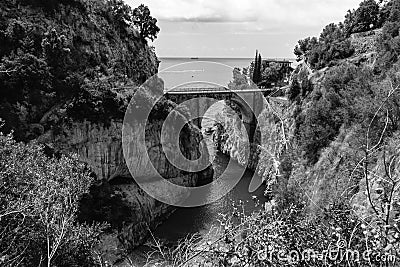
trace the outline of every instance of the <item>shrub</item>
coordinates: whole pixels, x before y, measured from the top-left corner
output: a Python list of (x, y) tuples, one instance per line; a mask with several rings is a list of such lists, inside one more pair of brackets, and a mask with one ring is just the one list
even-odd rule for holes
[[(378, 244), (376, 238), (370, 236), (379, 229), (371, 227), (367, 230), (365, 225), (353, 214), (351, 208), (342, 203), (335, 203), (324, 210), (322, 216), (314, 220), (308, 220), (303, 216), (304, 212), (302, 208), (295, 205), (291, 206), (279, 213), (263, 209), (250, 215), (246, 215), (238, 211), (231, 215), (222, 215), (219, 229), (202, 239), (195, 236), (181, 241), (176, 248), (165, 252), (158, 242), (161, 259), (151, 262), (163, 266), (298, 266), (375, 266), (395, 266), (396, 262), (377, 260), (377, 255), (384, 256), (395, 255), (395, 250), (383, 250), (383, 246)], [(362, 257), (369, 253), (370, 259)]]
[(88, 192), (92, 180), (86, 167), (73, 156), (63, 156), (59, 159), (46, 157), (41, 146), (34, 144), (27, 145), (15, 142), (10, 135), (6, 136), (0, 133), (0, 264), (4, 266), (20, 265), (25, 266), (90, 266), (96, 263), (91, 254), (102, 227), (77, 224), (76, 217), (80, 198), (83, 194)]
[(319, 39), (315, 38), (308, 38), (299, 41), (297, 46), (295, 48), (294, 53), (298, 58), (298, 60), (305, 59), (313, 69), (320, 69), (331, 65), (335, 63), (339, 60), (347, 58), (353, 55), (355, 51), (351, 44), (351, 40), (348, 40), (342, 24), (338, 25), (333, 23), (326, 26), (320, 35)]
[[(93, 104), (92, 112), (99, 108), (99, 113), (89, 112), (88, 119), (99, 118), (111, 113), (114, 118), (118, 110), (120, 98), (111, 99), (115, 96), (109, 91), (114, 85), (119, 88), (122, 83), (141, 84), (157, 72), (158, 62), (154, 51), (136, 32), (131, 8), (120, 0), (97, 1), (93, 0), (58, 0), (46, 1), (6, 0), (0, 2), (2, 13), (0, 20), (0, 83), (1, 106), (6, 108), (0, 108), (0, 117), (7, 119), (4, 131), (14, 130), (16, 140), (27, 141), (38, 137), (27, 131), (30, 125), (39, 123), (49, 111), (55, 111), (55, 107), (72, 102), (78, 106), (79, 102), (92, 101), (102, 101), (104, 105)], [(145, 38), (155, 38), (155, 33), (151, 30)], [(148, 9), (143, 6), (143, 15), (149, 15)], [(146, 22), (153, 23), (153, 18), (145, 16)], [(87, 95), (87, 89), (99, 92)], [(85, 119), (85, 113), (80, 112), (80, 119)], [(20, 110), (26, 111), (27, 116), (22, 116)], [(42, 122), (44, 129), (48, 130), (48, 125)], [(119, 81), (106, 83), (110, 80)]]

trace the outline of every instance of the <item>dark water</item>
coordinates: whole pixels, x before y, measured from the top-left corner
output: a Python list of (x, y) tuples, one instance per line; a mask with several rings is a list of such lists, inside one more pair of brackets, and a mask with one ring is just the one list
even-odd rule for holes
[[(199, 207), (185, 208), (179, 208), (161, 225), (156, 230), (154, 234), (158, 238), (170, 243), (174, 243), (178, 240), (188, 235), (197, 233), (204, 234), (208, 233), (213, 226), (218, 226), (218, 220), (224, 215), (231, 215), (240, 202), (242, 203), (240, 208), (247, 214), (251, 214), (255, 210), (259, 209), (266, 200), (263, 185), (254, 192), (250, 193), (248, 189), (254, 173), (245, 169), (227, 156), (217, 152), (210, 135), (203, 135), (210, 155), (210, 162), (213, 164), (214, 174), (213, 180), (224, 177), (231, 179), (242, 177), (239, 182), (229, 193), (213, 203)], [(218, 113), (226, 115), (223, 110), (225, 105), (223, 101), (211, 106), (207, 112), (207, 116), (202, 121), (202, 128), (206, 129), (213, 126)], [(212, 187), (207, 194), (195, 197), (205, 199), (210, 198), (219, 193), (217, 189)], [(256, 200), (260, 205), (256, 206)]]
[[(249, 184), (254, 177), (254, 173), (246, 169), (222, 153), (217, 152), (210, 135), (203, 135), (210, 155), (210, 161), (214, 170), (214, 175), (213, 180), (224, 177), (235, 179), (238, 177), (242, 178), (230, 192), (215, 202), (204, 206), (188, 208), (177, 208), (175, 212), (151, 234), (158, 240), (161, 240), (164, 245), (171, 246), (177, 244), (179, 240), (193, 234), (199, 234), (203, 236), (211, 232), (219, 226), (219, 220), (224, 216), (231, 216), (236, 208), (240, 208), (240, 211), (249, 214), (262, 208), (267, 200), (264, 195), (264, 187), (262, 186), (252, 193), (249, 193)], [(217, 114), (223, 113), (224, 103), (219, 102), (207, 111), (207, 116), (202, 121), (202, 128), (207, 129), (213, 126)], [(144, 261), (146, 260), (145, 255), (154, 250), (150, 249), (147, 244), (137, 249), (133, 258), (142, 266)], [(202, 196), (195, 196), (206, 199), (220, 193), (217, 188), (211, 187), (209, 191)], [(153, 242), (153, 237), (150, 237), (148, 244)]]
[[(260, 209), (267, 200), (264, 196), (264, 189), (262, 186), (254, 192), (249, 193), (249, 186), (254, 174), (232, 160), (227, 156), (216, 151), (210, 136), (204, 135), (214, 172), (213, 180), (224, 177), (233, 179), (239, 176), (241, 179), (230, 192), (215, 202), (200, 207), (184, 208), (177, 208), (175, 212), (152, 233), (156, 239), (161, 239), (166, 246), (177, 244), (178, 240), (182, 239), (189, 235), (196, 234), (204, 235), (208, 233), (215, 227), (219, 227), (219, 220), (224, 215), (230, 216), (239, 205), (246, 215)], [(217, 69), (213, 69), (214, 66), (204, 63), (199, 63), (199, 65), (179, 66), (185, 71), (184, 75), (187, 71), (195, 79), (216, 82), (220, 84), (226, 83), (232, 78), (232, 70), (228, 68), (221, 70)], [(223, 100), (210, 107), (202, 121), (202, 129), (207, 129), (213, 126), (217, 120), (217, 115), (227, 116), (223, 112), (225, 104)], [(149, 241), (146, 245), (142, 246), (137, 249), (133, 258), (137, 258), (136, 262), (142, 263), (145, 259), (144, 255), (152, 251), (147, 245), (152, 242), (153, 237), (150, 237)], [(177, 76), (183, 76), (182, 71), (177, 72), (170, 72), (164, 73), (162, 77), (167, 87), (171, 84), (177, 83)], [(236, 62), (221, 61), (215, 60), (216, 62), (228, 65), (244, 67), (248, 66), (251, 61), (250, 59), (239, 59), (240, 63)], [(209, 191), (203, 196), (195, 196), (206, 199), (219, 194), (217, 188), (211, 187)], [(161, 61), (164, 67), (180, 63), (181, 59)], [(197, 68), (205, 72), (197, 72)], [(209, 77), (204, 75), (211, 73)], [(256, 206), (256, 201), (260, 204)]]
[[(214, 169), (214, 179), (217, 179), (221, 173), (234, 176), (238, 174), (243, 173), (242, 179), (229, 193), (214, 203), (199, 207), (189, 208), (179, 208), (151, 234), (157, 239), (163, 242), (164, 246), (171, 247), (177, 244), (179, 240), (193, 234), (198, 234), (205, 236), (210, 233), (219, 235), (214, 231), (219, 225), (219, 220), (224, 215), (232, 215), (234, 208), (234, 203), (238, 204), (240, 200), (243, 201), (242, 207), (245, 214), (250, 214), (254, 211), (261, 209), (266, 200), (263, 194), (264, 191), (262, 187), (252, 193), (248, 193), (248, 188), (253, 175), (251, 171), (246, 170), (241, 166), (231, 161), (229, 171), (225, 171), (230, 158), (220, 153), (216, 153), (213, 163)], [(138, 247), (131, 256), (131, 260), (138, 266), (153, 266), (146, 264), (149, 255), (153, 255), (150, 257), (153, 259), (159, 257), (152, 253), (158, 250), (154, 246), (150, 248), (149, 244), (154, 242), (151, 235), (148, 241), (145, 245)], [(257, 196), (260, 204), (256, 206), (253, 196)]]
[(256, 191), (250, 194), (248, 190), (249, 184), (253, 176), (252, 172), (243, 170), (243, 168), (236, 163), (230, 163), (229, 171), (226, 168), (230, 157), (217, 153), (213, 163), (214, 169), (214, 179), (218, 179), (221, 174), (234, 176), (244, 171), (242, 178), (238, 184), (226, 195), (214, 203), (199, 207), (189, 208), (178, 208), (168, 219), (168, 220), (158, 227), (154, 233), (156, 237), (165, 241), (173, 243), (190, 234), (201, 233), (208, 233), (213, 226), (218, 226), (218, 220), (223, 214), (228, 215), (232, 214), (234, 210), (234, 203), (239, 204), (239, 200), (243, 202), (243, 206), (245, 213), (249, 214), (263, 205), (256, 206), (255, 196), (261, 204), (265, 203), (266, 199), (263, 194), (263, 188), (260, 188)]

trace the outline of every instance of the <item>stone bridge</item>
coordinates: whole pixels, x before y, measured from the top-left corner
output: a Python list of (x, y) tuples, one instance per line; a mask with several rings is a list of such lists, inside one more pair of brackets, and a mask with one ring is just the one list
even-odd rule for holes
[(253, 141), (253, 139), (257, 125), (257, 119), (264, 108), (265, 100), (265, 96), (271, 96), (282, 92), (282, 88), (268, 89), (261, 89), (257, 88), (253, 89), (233, 90), (223, 87), (206, 87), (202, 88), (178, 87), (170, 90), (165, 90), (165, 96), (170, 100), (178, 104), (186, 105), (191, 112), (195, 112), (194, 117), (198, 117), (193, 121), (200, 129), (201, 127), (202, 117), (211, 105), (218, 101), (225, 100), (229, 106), (232, 102), (236, 108), (235, 110), (243, 122), (246, 128), (250, 141)]

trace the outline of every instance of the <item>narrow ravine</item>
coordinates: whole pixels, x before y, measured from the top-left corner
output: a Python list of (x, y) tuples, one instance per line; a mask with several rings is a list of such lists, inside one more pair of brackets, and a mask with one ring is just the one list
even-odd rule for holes
[[(246, 169), (230, 158), (226, 155), (216, 150), (212, 135), (203, 134), (210, 156), (210, 160), (214, 170), (213, 180), (226, 176), (233, 179), (240, 176), (241, 178), (238, 184), (227, 194), (217, 201), (210, 204), (198, 207), (185, 208), (179, 207), (150, 235), (148, 242), (144, 245), (137, 248), (134, 258), (140, 258), (136, 262), (140, 261), (144, 264), (145, 260), (144, 255), (152, 251), (147, 245), (153, 243), (154, 239), (159, 240), (165, 246), (172, 247), (177, 244), (179, 240), (191, 235), (198, 234), (204, 236), (214, 229), (220, 226), (219, 220), (224, 216), (231, 216), (238, 207), (242, 213), (249, 214), (263, 207), (267, 199), (264, 195), (264, 186), (251, 193), (249, 191), (249, 185), (255, 174), (251, 171)], [(220, 101), (220, 104), (211, 107), (208, 113), (209, 117), (215, 118), (215, 114), (223, 112), (224, 103)], [(211, 187), (208, 193), (200, 196), (195, 197), (205, 199), (210, 198), (214, 195), (219, 193), (216, 188)], [(211, 127), (215, 122), (205, 118), (202, 124), (204, 129)]]
[[(156, 237), (169, 242), (175, 242), (189, 234), (202, 233), (208, 233), (213, 226), (217, 226), (222, 214), (229, 215), (233, 213), (235, 205), (239, 205), (240, 202), (243, 202), (244, 211), (248, 214), (260, 208), (261, 205), (256, 205), (257, 199), (262, 205), (266, 200), (263, 188), (260, 188), (256, 191), (250, 194), (247, 190), (254, 173), (246, 170), (239, 183), (228, 194), (217, 201), (211, 204), (199, 207), (191, 208), (178, 208), (168, 219), (168, 220), (158, 227), (155, 232)], [(243, 167), (236, 163), (230, 163), (232, 164), (228, 172), (226, 168), (229, 161), (228, 157), (218, 152), (213, 163), (215, 172), (214, 179), (218, 179), (222, 175), (234, 176), (243, 172)], [(216, 193), (211, 190), (210, 194)], [(209, 197), (209, 195), (204, 197)]]
[[(227, 156), (216, 150), (212, 135), (203, 134), (210, 156), (210, 160), (213, 166), (214, 172), (213, 180), (219, 179), (223, 176), (231, 178), (241, 177), (240, 181), (229, 193), (213, 203), (199, 207), (187, 208), (179, 208), (162, 224), (155, 230), (154, 236), (168, 243), (175, 243), (180, 239), (188, 235), (199, 233), (204, 234), (209, 232), (213, 226), (218, 226), (221, 215), (229, 216), (233, 213), (235, 208), (240, 207), (247, 215), (261, 207), (267, 200), (264, 195), (264, 188), (260, 187), (256, 192), (249, 193), (249, 186), (254, 174), (253, 172), (245, 169)], [(218, 104), (211, 106), (202, 122), (203, 129), (207, 129), (213, 126), (217, 114), (224, 114), (225, 102), (219, 102)], [(217, 189), (212, 187), (208, 193), (204, 195), (195, 197), (206, 199), (211, 197), (219, 193)]]

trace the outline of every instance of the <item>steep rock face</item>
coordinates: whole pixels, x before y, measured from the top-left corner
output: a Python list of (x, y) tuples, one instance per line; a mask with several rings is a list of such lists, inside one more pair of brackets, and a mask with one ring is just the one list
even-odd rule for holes
[(358, 56), (364, 54), (375, 53), (377, 50), (377, 41), (378, 37), (382, 34), (382, 29), (377, 29), (375, 30), (352, 34), (350, 38), (352, 45), (355, 49), (355, 55)]
[[(100, 124), (85, 121), (81, 123), (77, 122), (61, 127), (63, 130), (63, 134), (56, 134), (51, 131), (39, 138), (39, 142), (50, 144), (57, 151), (64, 153), (77, 153), (83, 161), (87, 163), (95, 173), (99, 180), (111, 180), (116, 177), (130, 177), (131, 175), (126, 165), (122, 147), (122, 122), (113, 121), (107, 126)], [(162, 121), (155, 121), (146, 130), (146, 140), (147, 152), (151, 161), (147, 161), (141, 154), (145, 151), (140, 151), (139, 146), (132, 145), (129, 153), (134, 161), (133, 171), (132, 175), (135, 177), (144, 177), (153, 175), (148, 168), (150, 163), (165, 178), (174, 178), (181, 175), (180, 170), (171, 165), (164, 153), (165, 145), (162, 145), (162, 140), (167, 143), (177, 137), (170, 134), (175, 132), (171, 127), (167, 126), (163, 136), (161, 136)], [(189, 135), (185, 135), (185, 138), (181, 138), (181, 146), (183, 154), (189, 159), (196, 159), (201, 155), (198, 146), (202, 136), (194, 128), (190, 128)], [(134, 137), (139, 136), (145, 126), (142, 125), (136, 125), (130, 128)]]
[[(175, 184), (187, 187), (191, 187), (212, 178), (212, 168), (199, 172), (184, 172), (171, 164), (164, 151), (169, 149), (167, 145), (177, 138), (174, 129), (167, 125), (162, 133), (163, 121), (153, 121), (147, 126), (145, 142), (147, 151), (142, 151), (140, 146), (135, 145), (135, 140), (144, 129), (144, 125), (134, 124), (126, 127), (131, 133), (132, 139), (127, 141), (129, 160), (132, 172), (129, 171), (123, 154), (122, 143), (122, 122), (113, 121), (108, 126), (85, 121), (71, 123), (62, 127), (62, 133), (48, 132), (39, 138), (40, 142), (50, 145), (57, 151), (64, 153), (77, 153), (81, 159), (87, 163), (98, 177), (98, 185), (94, 187), (90, 195), (83, 200), (80, 216), (81, 221), (104, 221), (110, 223), (113, 230), (103, 240), (104, 245), (100, 250), (111, 260), (116, 260), (122, 257), (122, 254), (140, 244), (147, 237), (149, 230), (155, 227), (173, 211), (173, 207), (157, 201), (145, 193), (131, 177), (145, 178), (147, 183), (153, 183), (154, 172), (150, 170), (151, 163), (159, 174)], [(200, 151), (199, 146), (202, 137), (198, 129), (189, 125), (180, 139), (180, 148), (183, 155), (190, 160), (198, 159), (204, 151)], [(168, 189), (160, 188), (162, 194), (182, 201), (188, 197), (184, 192), (169, 192)], [(149, 158), (143, 157), (143, 153), (148, 153)], [(207, 153), (203, 160), (208, 161)]]
[[(150, 231), (153, 230), (174, 211), (175, 207), (167, 205), (156, 200), (143, 191), (134, 181), (123, 181), (121, 184), (118, 178), (109, 183), (104, 182), (92, 192), (90, 196), (83, 201), (84, 207), (79, 217), (84, 221), (96, 220), (108, 222), (111, 226), (112, 230), (101, 238), (102, 243), (97, 249), (102, 257), (113, 263), (123, 258), (137, 246), (143, 243), (150, 235)], [(175, 184), (188, 187), (195, 186), (200, 179), (207, 179), (210, 175), (212, 178), (212, 172), (210, 169), (197, 175), (183, 175), (179, 177), (169, 179), (169, 181)], [(162, 193), (175, 198), (184, 199), (188, 197), (184, 192), (168, 191), (160, 187)]]
[(232, 117), (226, 117), (224, 124), (224, 129), (219, 129), (215, 134), (214, 138), (219, 150), (230, 157), (235, 160), (241, 165), (255, 171), (263, 180), (267, 185), (267, 190), (273, 190), (281, 181), (278, 179), (281, 175), (281, 164), (280, 160), (281, 156), (289, 147), (289, 141), (293, 136), (294, 126), (294, 122), (290, 115), (293, 111), (293, 107), (288, 106), (286, 101), (270, 99), (265, 108), (258, 118), (258, 126), (256, 136), (254, 143), (249, 143), (245, 129), (241, 122)]
[[(352, 129), (341, 133), (334, 142), (322, 152), (318, 162), (310, 167), (302, 158), (301, 144), (296, 141), (296, 116), (310, 108), (310, 102), (303, 99), (297, 103), (294, 99), (303, 98), (309, 94), (313, 88), (321, 88), (324, 79), (328, 68), (313, 72), (307, 68), (307, 64), (300, 64), (292, 75), (291, 90), (296, 86), (292, 102), (277, 101), (278, 99), (269, 98), (266, 107), (258, 119), (258, 139), (246, 150), (244, 144), (248, 143), (242, 130), (236, 126), (238, 122), (229, 117), (224, 124), (225, 129), (219, 133), (220, 150), (230, 156), (241, 164), (258, 173), (266, 183), (266, 190), (279, 198), (290, 188), (300, 188), (300, 194), (311, 203), (309, 207), (310, 214), (317, 213), (339, 196), (350, 196), (354, 194), (354, 190), (361, 178), (356, 175), (350, 177), (351, 171), (360, 159), (359, 151), (354, 150), (354, 137), (360, 129)], [(244, 159), (249, 158), (248, 162)]]
[(342, 130), (336, 139), (328, 147), (323, 150), (319, 159), (314, 165), (309, 166), (297, 163), (294, 167), (288, 183), (288, 188), (300, 188), (300, 192), (306, 200), (308, 204), (308, 214), (313, 216), (318, 214), (323, 210), (336, 201), (345, 198), (351, 198), (357, 188), (362, 171), (356, 166), (362, 158), (362, 152), (357, 149), (357, 137), (360, 128), (351, 128), (346, 130)]
[[(353, 209), (362, 219), (371, 221), (371, 223), (379, 223), (383, 219), (387, 220), (387, 224), (392, 224), (397, 220), (400, 213), (400, 189), (398, 185), (399, 181), (400, 163), (400, 132), (395, 132), (392, 137), (388, 138), (386, 150), (379, 153), (375, 164), (370, 164), (367, 167), (369, 174), (368, 179), (363, 175), (359, 183), (359, 189), (352, 199), (351, 204)], [(367, 180), (369, 186), (367, 188)], [(392, 232), (394, 229), (390, 229)]]
[(124, 163), (121, 139), (122, 122), (111, 122), (109, 127), (99, 124), (86, 121), (81, 123), (75, 122), (62, 128), (64, 133), (60, 134), (56, 134), (50, 131), (40, 138), (39, 141), (53, 146), (55, 150), (64, 153), (74, 153), (78, 154), (81, 160), (87, 163), (94, 172), (99, 180), (106, 179), (119, 175), (120, 170)]
[(382, 29), (377, 29), (371, 31), (353, 34), (350, 39), (352, 45), (355, 49), (355, 53), (353, 57), (348, 60), (357, 65), (364, 64), (368, 66), (373, 67), (376, 61), (378, 48), (378, 42), (379, 38), (382, 33)]

